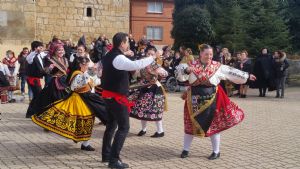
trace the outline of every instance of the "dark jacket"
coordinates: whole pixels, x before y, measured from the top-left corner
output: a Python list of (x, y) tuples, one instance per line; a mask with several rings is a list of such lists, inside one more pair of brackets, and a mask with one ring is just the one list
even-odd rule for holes
[(287, 69), (289, 66), (289, 64), (286, 58), (286, 55), (285, 55), (281, 58), (274, 59), (273, 63), (273, 67), (275, 71), (275, 78), (281, 78), (287, 76)]
[(21, 54), (18, 58), (18, 62), (20, 65), (19, 70), (19, 74), (20, 78), (21, 76), (25, 76), (26, 74), (27, 68), (27, 64), (26, 57), (25, 56), (21, 56)]
[(94, 54), (99, 58), (97, 59), (102, 60), (103, 57), (105, 53), (104, 49), (105, 47), (105, 41), (103, 41), (100, 39), (98, 39), (95, 44), (94, 49)]
[(250, 59), (246, 59), (248, 60), (243, 63), (240, 63), (239, 68), (241, 70), (245, 72), (251, 73), (252, 71), (252, 66), (251, 65), (252, 63)]
[(273, 68), (272, 65), (272, 56), (268, 55), (260, 55), (256, 60), (253, 71), (254, 74), (257, 78), (256, 83), (258, 88), (259, 87), (268, 87), (269, 83), (270, 85), (270, 80), (273, 78), (274, 74)]

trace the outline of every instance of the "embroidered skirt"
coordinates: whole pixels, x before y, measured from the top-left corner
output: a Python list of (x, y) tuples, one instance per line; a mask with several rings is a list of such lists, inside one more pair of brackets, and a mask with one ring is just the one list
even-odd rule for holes
[(130, 117), (132, 117), (140, 120), (151, 121), (159, 121), (162, 119), (163, 113), (166, 109), (167, 108), (166, 103), (166, 97), (165, 92), (162, 86), (158, 86), (154, 84), (149, 87), (145, 87), (138, 90), (134, 92), (129, 96), (129, 100), (134, 101), (135, 103), (130, 113)]
[(59, 100), (67, 98), (69, 96), (69, 92), (66, 89), (66, 84), (65, 80), (66, 76), (61, 76), (63, 77), (58, 77), (52, 78), (48, 85), (44, 87), (37, 97), (35, 98), (31, 101), (27, 110), (26, 117), (30, 117), (35, 114), (43, 112), (53, 105), (53, 104)]
[(32, 118), (33, 122), (42, 127), (48, 130), (65, 137), (71, 139), (75, 141), (84, 141), (89, 140), (91, 136), (94, 123), (94, 115), (88, 106), (81, 97), (78, 93), (73, 92), (71, 96), (65, 100), (59, 102), (47, 110), (41, 113), (33, 115)]
[(194, 86), (188, 92), (187, 99), (184, 106), (184, 125), (185, 133), (197, 136), (204, 137), (208, 137), (215, 134), (232, 127), (236, 125), (241, 122), (244, 118), (244, 112), (234, 103), (229, 99), (221, 87)]

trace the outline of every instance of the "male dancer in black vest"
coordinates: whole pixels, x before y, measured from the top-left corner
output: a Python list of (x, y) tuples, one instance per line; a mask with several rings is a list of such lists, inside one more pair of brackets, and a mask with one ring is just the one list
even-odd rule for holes
[[(109, 162), (108, 167), (121, 169), (130, 167), (127, 164), (122, 162), (119, 156), (129, 130), (129, 113), (131, 104), (127, 99), (128, 92), (129, 88), (129, 71), (139, 70), (151, 64), (154, 60), (155, 56), (150, 57), (136, 61), (132, 61), (125, 56), (133, 56), (133, 51), (128, 51), (129, 45), (129, 41), (127, 33), (116, 33), (113, 38), (113, 44), (114, 48), (105, 56), (104, 56), (102, 61), (103, 67), (102, 82), (102, 86), (103, 90), (102, 95), (105, 99), (107, 105), (108, 115), (108, 121), (106, 125), (106, 128), (103, 139), (102, 156), (102, 162)], [(114, 139), (112, 144), (112, 138), (117, 127), (119, 127), (115, 135)]]
[[(27, 69), (27, 81), (33, 93), (33, 99), (36, 98), (42, 89), (41, 85), (41, 81), (40, 81), (46, 73), (44, 69), (44, 62), (43, 60), (46, 55), (47, 54), (43, 52), (44, 48), (43, 43), (39, 41), (33, 41), (31, 44), (31, 52), (26, 58), (27, 64), (28, 62)], [(30, 111), (28, 110), (26, 114), (26, 118), (30, 118), (33, 114), (29, 113), (33, 111)]]

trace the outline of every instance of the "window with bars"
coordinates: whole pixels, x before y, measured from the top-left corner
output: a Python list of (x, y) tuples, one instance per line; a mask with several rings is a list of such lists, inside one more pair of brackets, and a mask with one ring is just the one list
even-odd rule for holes
[(148, 2), (148, 7), (147, 12), (152, 13), (163, 13), (163, 2), (159, 2), (153, 1), (155, 2)]
[(162, 27), (152, 26), (148, 26), (146, 29), (146, 31), (147, 39), (152, 40), (162, 40), (163, 38), (163, 29)]

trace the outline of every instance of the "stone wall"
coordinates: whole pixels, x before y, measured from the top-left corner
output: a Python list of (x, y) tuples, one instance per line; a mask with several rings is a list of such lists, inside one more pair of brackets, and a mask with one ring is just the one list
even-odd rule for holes
[(300, 60), (288, 60), (290, 65), (290, 67), (288, 69), (288, 75), (287, 82), (289, 86), (300, 86)]
[[(0, 0), (0, 59), (4, 54), (4, 53), (8, 48), (18, 53), (21, 47), (25, 46), (29, 47), (31, 41), (36, 40), (40, 40), (46, 43), (50, 41), (53, 35), (57, 35), (62, 39), (70, 39), (76, 43), (80, 36), (85, 35), (88, 42), (102, 34), (106, 34), (109, 39), (118, 31), (129, 32), (129, 0)], [(87, 6), (92, 9), (92, 16), (87, 18), (86, 14)]]
[[(93, 38), (97, 37), (101, 34), (106, 34), (110, 38), (117, 32), (121, 31), (128, 32), (129, 30), (129, 0), (50, 0), (37, 0), (36, 4), (37, 8), (37, 31), (36, 35), (38, 39), (45, 41), (49, 41), (53, 35), (56, 35), (63, 39), (67, 39), (72, 38), (73, 41), (77, 41), (82, 34), (85, 34), (87, 39), (90, 41)], [(92, 10), (92, 17), (86, 17), (86, 11), (87, 7), (90, 7)]]

